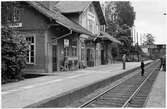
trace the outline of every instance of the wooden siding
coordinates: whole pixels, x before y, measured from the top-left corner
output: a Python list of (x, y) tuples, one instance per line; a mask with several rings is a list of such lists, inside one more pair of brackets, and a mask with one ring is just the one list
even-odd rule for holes
[[(95, 17), (95, 24), (98, 24), (100, 27), (99, 17), (98, 19), (97, 12), (95, 10), (94, 6), (91, 4), (90, 4), (88, 8), (87, 8), (81, 13), (79, 17), (79, 21), (80, 25), (81, 25), (87, 29), (88, 29), (88, 13), (90, 12), (89, 9), (89, 8), (93, 7), (93, 11), (91, 12)], [(95, 34), (97, 34), (101, 31), (96, 31), (98, 32), (95, 32)], [(96, 29), (96, 26), (94, 26), (94, 29)], [(100, 30), (100, 28), (98, 29)]]
[(43, 29), (47, 29), (48, 27), (49, 19), (47, 18), (32, 7), (27, 4), (27, 5), (25, 4), (23, 12), (22, 20), (23, 26), (22, 28), (26, 30), (29, 29), (29, 30), (33, 30), (38, 29), (36, 30), (41, 29), (39, 30)]
[(44, 32), (42, 31), (30, 31), (26, 32), (23, 32), (21, 33), (25, 35), (25, 37), (30, 35), (27, 35), (29, 34), (31, 35), (32, 33), (35, 37), (35, 42), (36, 40), (35, 45), (35, 64), (27, 64), (27, 65), (24, 71), (29, 72), (33, 72), (44, 73), (46, 71), (45, 66), (45, 49), (44, 42), (45, 44), (44, 40), (45, 42), (44, 38), (45, 40)]

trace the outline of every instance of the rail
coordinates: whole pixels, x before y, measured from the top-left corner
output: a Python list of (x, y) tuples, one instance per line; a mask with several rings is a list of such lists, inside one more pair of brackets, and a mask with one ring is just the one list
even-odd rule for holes
[[(131, 78), (130, 76), (129, 78), (127, 78), (119, 83), (115, 84), (115, 85), (108, 89), (96, 96), (86, 102), (79, 106), (79, 108), (80, 108), (84, 107), (88, 105), (92, 102), (94, 101), (108, 92), (120, 85), (125, 81)], [(135, 96), (139, 91), (141, 88), (146, 82), (150, 77), (155, 70), (155, 69), (152, 70), (151, 68), (151, 73), (146, 77), (140, 85), (126, 101), (122, 106), (123, 107), (127, 107), (130, 102)], [(160, 61), (158, 60), (155, 61), (151, 64), (146, 67), (145, 69), (148, 69), (156, 63)], [(136, 74), (140, 72), (140, 70), (136, 73), (134, 74)], [(157, 65), (156, 67), (158, 67)]]

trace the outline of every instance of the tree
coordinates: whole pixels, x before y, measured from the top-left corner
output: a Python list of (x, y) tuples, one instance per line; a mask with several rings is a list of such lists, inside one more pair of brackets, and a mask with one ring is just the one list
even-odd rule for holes
[(118, 40), (122, 42), (122, 46), (121, 44), (118, 49), (119, 49), (121, 55), (122, 54), (130, 54), (131, 47), (132, 45), (131, 28), (134, 24), (135, 17), (135, 13), (133, 8), (130, 3), (131, 2), (125, 1), (114, 1), (110, 2), (107, 2), (107, 4), (105, 10), (105, 15), (107, 24), (106, 28), (106, 32), (107, 32), (111, 35), (118, 39)]
[(134, 8), (132, 7), (130, 2), (128, 1), (117, 1), (116, 4), (116, 11), (118, 18), (117, 16), (117, 21), (120, 26), (125, 25), (125, 24), (130, 27), (132, 27), (134, 25), (135, 15)]
[(116, 20), (116, 15), (115, 11), (116, 9), (115, 2), (114, 2), (110, 1), (112, 2), (106, 2), (107, 6), (105, 8), (105, 16), (107, 25), (106, 26), (106, 31), (111, 35), (115, 37), (116, 35), (117, 29), (118, 31), (119, 26)]
[(148, 49), (150, 56), (150, 58), (152, 58), (150, 45), (154, 45), (154, 40), (155, 42), (153, 35), (149, 33), (146, 35), (146, 41), (143, 43), (146, 45), (148, 45)]
[(147, 34), (146, 37), (146, 41), (143, 43), (146, 45), (153, 45), (155, 40), (154, 41), (154, 36), (151, 34)]
[[(134, 24), (135, 17), (135, 13), (133, 8), (130, 3), (131, 2), (125, 1), (113, 1), (111, 2), (106, 2), (107, 6), (106, 4), (105, 10), (105, 14), (107, 25), (106, 31), (110, 33), (112, 34), (110, 35), (116, 35), (116, 33), (119, 34), (120, 30), (129, 31), (130, 31), (130, 29)], [(129, 33), (128, 35), (130, 36)]]
[(1, 37), (1, 44), (2, 50), (1, 48), (2, 62), (2, 76), (1, 74), (2, 79), (2, 83), (9, 81), (7, 80), (18, 79), (22, 79), (22, 69), (25, 67), (26, 63), (25, 59), (28, 51), (28, 45), (24, 39), (22, 38), (24, 37), (19, 36), (17, 32), (13, 31), (12, 29), (5, 26), (5, 27), (2, 28)]

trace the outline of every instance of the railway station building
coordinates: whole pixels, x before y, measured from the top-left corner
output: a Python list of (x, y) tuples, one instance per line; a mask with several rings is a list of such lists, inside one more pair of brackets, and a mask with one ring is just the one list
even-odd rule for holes
[(105, 24), (106, 26), (105, 18), (103, 13), (99, 2), (83, 1), (76, 2), (68, 1), (70, 2), (56, 1), (41, 1), (37, 2), (31, 1), (19, 1), (15, 2), (6, 2), (10, 7), (4, 10), (9, 11), (6, 15), (6, 17), (2, 19), (2, 25), (7, 25), (12, 28), (16, 31), (18, 31), (18, 35), (25, 37), (25, 40), (29, 42), (29, 51), (27, 54), (27, 65), (24, 72), (29, 73), (50, 73), (58, 71), (71, 70), (87, 67), (110, 63), (112, 55), (111, 56), (111, 51), (110, 47), (112, 43), (120, 43), (119, 41), (105, 32)]

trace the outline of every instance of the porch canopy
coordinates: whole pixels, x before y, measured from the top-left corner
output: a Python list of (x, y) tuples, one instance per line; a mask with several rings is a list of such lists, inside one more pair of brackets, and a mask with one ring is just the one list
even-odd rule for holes
[[(40, 2), (32, 1), (25, 1), (28, 3), (41, 13), (50, 18), (55, 20), (55, 21), (61, 25), (62, 25), (71, 30), (79, 33), (85, 34), (91, 36), (93, 36), (94, 38), (95, 35), (89, 31), (84, 28), (80, 25), (70, 20), (59, 12), (59, 11), (55, 9), (55, 6), (54, 9), (49, 8), (52, 6), (48, 6), (47, 2), (42, 2), (38, 1)], [(48, 4), (51, 5), (53, 4)]]
[(101, 31), (99, 37), (98, 35), (97, 40), (98, 38), (104, 40), (109, 40), (116, 43), (121, 44), (121, 42), (109, 34), (105, 32)]

